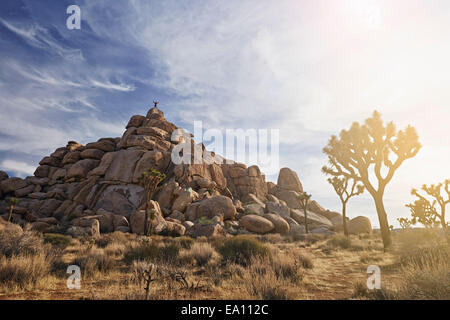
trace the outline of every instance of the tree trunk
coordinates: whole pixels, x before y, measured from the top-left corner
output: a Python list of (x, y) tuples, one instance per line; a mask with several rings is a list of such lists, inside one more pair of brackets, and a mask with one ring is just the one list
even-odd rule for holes
[(441, 205), (441, 213), (440, 218), (442, 227), (444, 230), (448, 227), (447, 226), (445, 218), (445, 204), (443, 205)]
[(348, 237), (349, 236), (347, 224), (346, 215), (346, 204), (344, 201), (342, 204), (343, 226), (344, 234), (344, 235)]
[(304, 208), (305, 222), (305, 230), (307, 235), (309, 232), (308, 228), (307, 215), (307, 210), (308, 209)]
[(382, 196), (375, 196), (374, 199), (379, 220), (380, 228), (384, 247), (385, 250), (391, 246), (391, 236), (388, 222), (382, 198)]
[(9, 223), (11, 220), (13, 210), (13, 206), (11, 204), (10, 206), (8, 220)]

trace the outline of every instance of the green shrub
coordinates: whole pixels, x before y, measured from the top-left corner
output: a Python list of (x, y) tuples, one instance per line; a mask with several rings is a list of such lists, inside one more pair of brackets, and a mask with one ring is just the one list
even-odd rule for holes
[(270, 252), (269, 248), (259, 242), (255, 239), (247, 236), (237, 236), (230, 239), (225, 240), (224, 244), (219, 248), (219, 252), (222, 256), (224, 260), (228, 262), (237, 263), (243, 265), (248, 265), (253, 257), (258, 257), (262, 258), (270, 256)]
[(70, 236), (68, 236), (60, 234), (55, 234), (51, 233), (53, 234), (44, 234), (44, 243), (49, 243), (53, 246), (58, 247), (62, 249), (66, 248), (70, 243), (72, 239)]

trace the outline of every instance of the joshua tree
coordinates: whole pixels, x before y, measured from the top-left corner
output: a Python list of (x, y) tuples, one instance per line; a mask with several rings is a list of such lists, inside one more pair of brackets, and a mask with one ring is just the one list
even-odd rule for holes
[(12, 221), (11, 220), (14, 206), (16, 206), (18, 203), (18, 199), (14, 198), (10, 198), (9, 201), (10, 206), (9, 211), (8, 222)]
[[(433, 198), (432, 202), (424, 196), (420, 194), (418, 190), (412, 188), (411, 194), (419, 198), (414, 203), (405, 205), (411, 209), (412, 223), (415, 224), (418, 222), (427, 227), (430, 227), (440, 223), (445, 230), (448, 225), (445, 218), (446, 205), (450, 203), (450, 191), (449, 187), (450, 183), (450, 179), (448, 179), (443, 182), (436, 185), (423, 185), (422, 189), (428, 196)], [(448, 198), (444, 199), (445, 194), (441, 195), (442, 186)], [(439, 209), (435, 207), (438, 205)]]
[[(145, 219), (144, 232), (146, 235), (149, 233), (148, 218), (150, 203), (154, 194), (157, 189), (159, 183), (165, 179), (166, 175), (150, 167), (147, 171), (144, 171), (139, 179), (140, 184), (144, 187), (145, 191), (146, 198), (145, 209)], [(150, 217), (153, 221), (156, 212), (153, 208), (150, 212)]]
[[(385, 126), (379, 113), (375, 111), (372, 117), (367, 119), (364, 124), (354, 123), (349, 130), (342, 130), (339, 137), (333, 135), (330, 139), (328, 145), (322, 150), (328, 157), (330, 165), (323, 168), (324, 172), (333, 176), (351, 178), (357, 181), (361, 181), (374, 200), (379, 220), (384, 247), (388, 248), (391, 244), (391, 236), (387, 217), (383, 202), (384, 193), (387, 185), (392, 179), (394, 174), (404, 161), (415, 156), (421, 148), (416, 130), (409, 125), (405, 130), (397, 131), (395, 125), (391, 122)], [(377, 185), (372, 184), (371, 180), (372, 176), (378, 181)]]
[(302, 210), (303, 208), (305, 219), (305, 227), (306, 233), (310, 232), (308, 231), (307, 214), (307, 210), (310, 198), (311, 198), (311, 195), (306, 193), (307, 192), (301, 192), (297, 197), (298, 202), (301, 208)]
[[(345, 236), (348, 236), (348, 231), (346, 217), (346, 209), (347, 203), (351, 197), (359, 195), (364, 192), (364, 186), (360, 184), (354, 179), (350, 179), (346, 177), (338, 178), (340, 177), (334, 177), (327, 180), (333, 187), (340, 199), (342, 204), (343, 226)], [(352, 180), (351, 186), (349, 184), (349, 180)], [(349, 185), (351, 190), (348, 190)]]

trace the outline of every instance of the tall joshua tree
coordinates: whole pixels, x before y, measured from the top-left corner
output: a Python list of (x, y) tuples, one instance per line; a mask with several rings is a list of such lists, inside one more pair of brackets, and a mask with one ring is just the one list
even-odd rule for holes
[[(406, 159), (414, 157), (421, 148), (416, 131), (413, 127), (409, 126), (404, 130), (397, 131), (393, 121), (384, 126), (380, 113), (375, 111), (371, 118), (366, 119), (364, 125), (354, 122), (350, 129), (341, 131), (339, 137), (333, 135), (323, 151), (328, 157), (330, 165), (323, 168), (324, 172), (333, 176), (352, 178), (363, 183), (366, 190), (370, 193), (374, 200), (378, 216), (384, 247), (388, 248), (391, 244), (391, 236), (387, 217), (383, 202), (384, 193), (387, 185), (392, 179), (396, 171)], [(374, 185), (371, 180), (377, 179), (378, 184)]]
[[(329, 178), (328, 181), (333, 187), (340, 199), (342, 204), (343, 227), (345, 236), (349, 237), (346, 218), (346, 207), (348, 202), (351, 197), (359, 195), (364, 192), (364, 185), (360, 184), (354, 179), (350, 179), (346, 177), (340, 178), (336, 176), (335, 177)], [(351, 184), (349, 184), (349, 180), (353, 180)]]
[(301, 192), (297, 197), (298, 202), (301, 208), (302, 210), (303, 208), (305, 219), (305, 230), (307, 234), (309, 231), (308, 232), (307, 213), (308, 206), (311, 196), (312, 195), (305, 193), (307, 192)]
[[(450, 203), (450, 179), (448, 179), (443, 182), (436, 185), (423, 185), (422, 190), (430, 197), (434, 199), (431, 201), (424, 196), (420, 194), (418, 190), (412, 189), (411, 194), (419, 198), (414, 203), (405, 205), (411, 209), (412, 223), (414, 224), (418, 222), (426, 226), (433, 226), (436, 224), (440, 223), (445, 230), (448, 225), (445, 217), (446, 209), (446, 205)], [(444, 190), (445, 194), (441, 194), (442, 189)], [(439, 207), (439, 211), (436, 207), (437, 204)], [(447, 199), (444, 198), (446, 193)]]
[[(166, 175), (150, 167), (147, 171), (144, 171), (139, 179), (139, 183), (144, 187), (145, 191), (146, 200), (145, 205), (145, 218), (144, 233), (146, 236), (149, 232), (148, 220), (149, 214), (150, 202), (156, 190), (157, 190), (158, 184), (166, 178)], [(155, 216), (155, 212), (153, 208), (150, 212), (151, 221)]]

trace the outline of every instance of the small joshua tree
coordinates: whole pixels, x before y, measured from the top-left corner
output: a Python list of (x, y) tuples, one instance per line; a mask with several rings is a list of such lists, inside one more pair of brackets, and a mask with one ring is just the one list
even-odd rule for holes
[[(439, 224), (440, 223), (445, 230), (448, 226), (445, 217), (446, 209), (446, 205), (450, 203), (450, 181), (448, 178), (444, 183), (440, 183), (436, 185), (422, 185), (422, 190), (430, 197), (434, 199), (430, 200), (425, 196), (420, 194), (417, 189), (412, 189), (411, 194), (419, 198), (414, 203), (405, 205), (411, 209), (412, 221), (411, 219), (412, 224), (416, 224), (418, 222), (422, 224), (426, 227), (431, 227)], [(447, 195), (447, 199), (443, 198), (446, 196), (441, 194), (442, 188)]]
[(152, 221), (155, 217), (156, 212), (153, 208), (149, 213), (150, 203), (155, 192), (160, 182), (166, 178), (166, 175), (150, 167), (147, 171), (144, 171), (139, 179), (140, 185), (144, 186), (146, 199), (145, 208), (145, 219), (144, 232), (147, 236), (150, 230), (148, 223), (148, 218), (149, 214)]
[(146, 262), (147, 261), (134, 261), (133, 264), (134, 267), (133, 272), (134, 279), (140, 284), (144, 284), (144, 287), (146, 300), (148, 300), (150, 288), (151, 283), (156, 280), (156, 267), (154, 264)]
[(308, 232), (307, 213), (308, 206), (311, 196), (312, 195), (305, 193), (307, 192), (301, 192), (297, 197), (297, 199), (301, 209), (303, 209), (305, 217), (305, 230), (307, 234), (309, 231)]
[(10, 198), (9, 202), (10, 206), (9, 211), (8, 222), (12, 221), (11, 220), (14, 207), (15, 206), (18, 204), (18, 199), (14, 198)]
[[(339, 178), (339, 177), (328, 178), (328, 181), (333, 187), (340, 199), (342, 204), (343, 226), (345, 236), (349, 237), (348, 236), (348, 231), (346, 217), (346, 209), (347, 203), (351, 197), (359, 195), (364, 192), (364, 185), (360, 184), (354, 179), (350, 179), (346, 177)], [(349, 180), (353, 180), (350, 187)], [(350, 189), (348, 190), (349, 185)]]

